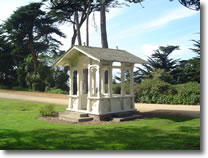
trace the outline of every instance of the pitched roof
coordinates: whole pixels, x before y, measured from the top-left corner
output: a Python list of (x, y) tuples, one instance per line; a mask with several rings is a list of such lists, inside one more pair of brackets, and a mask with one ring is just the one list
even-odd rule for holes
[(64, 65), (65, 62), (61, 62), (64, 61), (64, 58), (70, 59), (70, 55), (74, 49), (86, 55), (90, 58), (91, 58), (100, 62), (101, 61), (121, 62), (132, 63), (144, 64), (147, 63), (146, 61), (124, 50), (115, 49), (103, 48), (94, 47), (80, 46), (75, 45), (67, 51), (66, 52), (66, 53), (56, 61), (55, 65)]

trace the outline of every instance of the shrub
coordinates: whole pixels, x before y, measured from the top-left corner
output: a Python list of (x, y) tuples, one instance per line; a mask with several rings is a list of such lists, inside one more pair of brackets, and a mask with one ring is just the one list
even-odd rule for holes
[(0, 85), (0, 89), (9, 89), (9, 87), (4, 85)]
[(180, 97), (181, 102), (183, 102), (183, 104), (200, 104), (200, 84), (196, 82), (189, 82), (187, 83), (175, 85), (176, 89), (177, 89), (177, 93), (178, 97)]
[(12, 90), (23, 91), (28, 91), (28, 88), (24, 88), (20, 86), (16, 86), (11, 88)]
[(135, 100), (136, 102), (149, 103), (171, 104), (180, 104), (195, 105), (200, 104), (200, 84), (195, 82), (189, 82), (184, 84), (172, 85), (166, 82), (162, 81), (158, 78), (154, 78), (152, 79), (146, 79), (136, 86), (135, 91)]
[(42, 107), (41, 106), (40, 112), (41, 116), (57, 116), (58, 113), (55, 111), (55, 105), (49, 104), (46, 105)]
[(67, 82), (69, 78), (69, 75), (66, 73), (62, 71), (58, 70), (56, 70), (55, 73), (56, 73), (54, 81), (55, 81), (55, 86), (57, 89), (61, 89), (65, 91), (69, 91), (69, 86), (68, 88)]
[(176, 92), (175, 88), (170, 84), (166, 82), (162, 81), (158, 78), (156, 79), (147, 79), (143, 81), (139, 84), (136, 86), (135, 91), (136, 98), (134, 99), (138, 102), (153, 103), (167, 102), (168, 98), (167, 100), (166, 95), (174, 95)]
[(120, 83), (115, 83), (117, 84), (112, 84), (112, 88), (113, 94), (121, 94), (121, 87)]
[(53, 88), (49, 88), (51, 89), (46, 90), (46, 92), (58, 94), (68, 94), (68, 92), (58, 88), (59, 89)]

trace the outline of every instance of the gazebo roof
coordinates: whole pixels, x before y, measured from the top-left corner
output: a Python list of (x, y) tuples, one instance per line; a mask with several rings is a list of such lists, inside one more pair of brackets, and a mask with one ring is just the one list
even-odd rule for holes
[(100, 62), (101, 61), (119, 62), (134, 63), (143, 64), (147, 63), (146, 61), (124, 50), (114, 49), (105, 48), (91, 47), (74, 45), (73, 47), (72, 47), (67, 51), (58, 59), (54, 65), (58, 66), (62, 65), (66, 65), (67, 62), (65, 61), (70, 60), (74, 53), (79, 52), (80, 52), (91, 58)]

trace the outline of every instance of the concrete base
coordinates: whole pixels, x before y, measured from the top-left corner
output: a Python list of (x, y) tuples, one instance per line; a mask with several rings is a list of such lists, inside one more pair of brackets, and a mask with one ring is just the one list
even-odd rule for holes
[(133, 115), (123, 117), (113, 118), (113, 121), (121, 122), (124, 121), (134, 120), (140, 118), (142, 118), (142, 115), (135, 114)]
[(67, 111), (59, 113), (59, 119), (62, 120), (74, 122), (78, 122), (93, 121), (91, 120), (98, 121), (114, 121), (119, 122), (131, 120), (132, 120), (143, 117), (140, 115), (136, 114), (136, 111), (132, 111), (116, 113), (110, 114), (100, 115), (96, 115), (84, 113), (70, 111)]
[(93, 118), (88, 116), (89, 115), (85, 113), (73, 112), (66, 111), (66, 112), (59, 113), (59, 119), (62, 120), (74, 122), (82, 122), (89, 121), (93, 120)]

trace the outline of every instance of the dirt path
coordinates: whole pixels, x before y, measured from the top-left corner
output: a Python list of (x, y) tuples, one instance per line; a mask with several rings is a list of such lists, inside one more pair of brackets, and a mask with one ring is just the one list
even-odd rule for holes
[(135, 105), (136, 109), (143, 113), (161, 114), (174, 115), (178, 115), (192, 117), (196, 117), (196, 118), (200, 117), (200, 106), (198, 105), (179, 105), (155, 104), (150, 104), (136, 103)]
[[(68, 95), (60, 94), (54, 94), (37, 92), (17, 91), (5, 90), (1, 90), (0, 88), (0, 98), (9, 99), (21, 100), (38, 102), (43, 103), (48, 103), (60, 105), (68, 105)], [(136, 103), (135, 106), (137, 110), (143, 113), (162, 114), (180, 115), (194, 117), (200, 117), (200, 106), (182, 105), (176, 105), (156, 104), (148, 104)]]
[(43, 103), (55, 104), (60, 105), (68, 105), (68, 96), (63, 94), (54, 94), (38, 92), (34, 92), (20, 91), (2, 90), (0, 90), (0, 98), (5, 99), (11, 99), (18, 100), (31, 101)]

